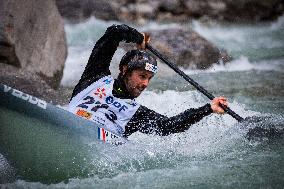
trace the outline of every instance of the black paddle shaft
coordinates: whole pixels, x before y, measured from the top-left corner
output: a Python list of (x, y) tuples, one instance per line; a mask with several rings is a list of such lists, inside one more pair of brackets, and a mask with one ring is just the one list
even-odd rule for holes
[[(211, 100), (213, 100), (215, 97), (201, 86), (187, 75), (182, 71), (174, 64), (172, 63), (155, 49), (149, 44), (146, 44), (146, 48), (149, 50), (166, 64), (182, 77), (192, 85), (199, 91), (209, 98)], [(241, 122), (244, 120), (244, 119), (228, 107), (223, 106), (225, 105), (220, 104), (220, 105), (224, 110), (226, 112), (238, 121)]]

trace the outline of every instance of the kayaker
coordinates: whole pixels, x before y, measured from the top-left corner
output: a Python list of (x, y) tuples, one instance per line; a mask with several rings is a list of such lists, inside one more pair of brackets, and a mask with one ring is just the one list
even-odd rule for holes
[[(223, 114), (224, 110), (218, 105), (220, 103), (226, 106), (228, 105), (226, 98), (222, 97), (216, 98), (209, 103), (199, 108), (195, 109), (191, 108), (173, 117), (168, 117), (160, 114), (142, 105), (138, 104), (135, 100), (148, 85), (150, 81), (157, 72), (157, 62), (145, 49), (145, 44), (149, 42), (149, 38), (146, 34), (137, 32), (139, 31), (126, 25), (113, 25), (108, 28), (103, 36), (98, 40), (93, 49), (83, 73), (78, 83), (75, 87), (69, 105), (69, 110), (73, 113), (95, 122), (113, 132), (118, 133), (126, 137), (137, 131), (148, 134), (168, 135), (174, 133), (186, 131), (191, 125), (198, 122), (204, 117), (213, 113)], [(121, 41), (131, 42), (138, 44), (140, 50), (133, 50), (126, 53), (122, 58), (119, 65), (120, 72), (116, 80), (113, 78), (109, 69), (111, 60)]]

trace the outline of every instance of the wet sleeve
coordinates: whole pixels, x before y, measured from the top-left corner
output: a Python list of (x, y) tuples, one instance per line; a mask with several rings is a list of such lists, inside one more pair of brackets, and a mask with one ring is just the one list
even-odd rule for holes
[(211, 114), (213, 112), (209, 103), (199, 108), (193, 109), (189, 109), (177, 115), (172, 117), (168, 117), (160, 114), (152, 110), (151, 110), (144, 106), (141, 106), (127, 125), (125, 135), (128, 136), (134, 132), (139, 131), (143, 133), (150, 134), (155, 133), (153, 134), (163, 135), (163, 136), (175, 133), (183, 132), (189, 129), (190, 126), (200, 121), (204, 117)]
[(96, 43), (89, 58), (88, 62), (83, 73), (79, 82), (75, 88), (72, 96), (74, 96), (92, 83), (104, 76), (111, 74), (109, 69), (111, 60), (121, 41), (136, 43), (141, 44), (144, 38), (142, 34), (137, 31), (137, 30), (126, 25), (113, 25), (106, 29), (105, 33)]

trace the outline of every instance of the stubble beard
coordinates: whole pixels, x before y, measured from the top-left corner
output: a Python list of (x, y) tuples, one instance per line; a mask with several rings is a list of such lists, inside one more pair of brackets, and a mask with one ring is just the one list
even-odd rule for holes
[(136, 98), (143, 92), (145, 88), (140, 88), (139, 86), (135, 86), (128, 78), (127, 76), (124, 81), (127, 89), (128, 91), (128, 92), (132, 98)]

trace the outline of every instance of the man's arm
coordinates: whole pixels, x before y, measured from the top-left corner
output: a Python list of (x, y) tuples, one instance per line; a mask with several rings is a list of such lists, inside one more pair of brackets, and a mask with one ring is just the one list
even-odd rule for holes
[(75, 87), (73, 91), (72, 98), (77, 94), (87, 87), (92, 83), (96, 81), (104, 76), (111, 74), (109, 68), (111, 60), (121, 41), (131, 42), (135, 43), (140, 44), (142, 43), (144, 38), (143, 35), (133, 28), (126, 25), (113, 25), (107, 29), (104, 35), (98, 40), (93, 49), (81, 78), (78, 83)]
[(208, 104), (196, 109), (189, 109), (175, 116), (169, 118), (149, 109), (145, 106), (141, 106), (137, 111), (126, 127), (125, 136), (128, 136), (137, 131), (148, 134), (154, 133), (160, 135), (164, 135), (162, 136), (168, 135), (174, 133), (184, 132), (184, 131), (188, 130), (191, 125), (196, 123), (206, 116), (212, 113), (213, 111), (210, 104)]

